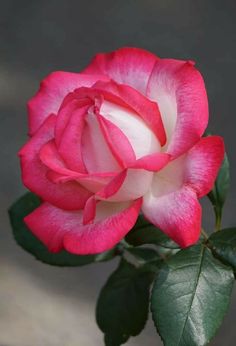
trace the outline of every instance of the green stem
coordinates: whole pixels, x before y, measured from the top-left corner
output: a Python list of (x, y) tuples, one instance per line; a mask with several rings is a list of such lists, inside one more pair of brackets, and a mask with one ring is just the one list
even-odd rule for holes
[(201, 232), (204, 237), (206, 241), (207, 239), (208, 241), (208, 236), (204, 229), (202, 227)]
[(126, 239), (122, 239), (119, 244), (118, 244), (116, 249), (117, 255), (122, 256), (123, 256), (124, 253), (126, 249), (131, 248), (132, 248), (132, 246), (128, 244), (125, 240)]
[(120, 244), (126, 249), (134, 247), (128, 243), (125, 239), (122, 239), (120, 242)]
[(215, 231), (219, 231), (221, 228), (221, 223), (222, 213), (220, 209), (216, 207), (214, 208), (215, 212)]

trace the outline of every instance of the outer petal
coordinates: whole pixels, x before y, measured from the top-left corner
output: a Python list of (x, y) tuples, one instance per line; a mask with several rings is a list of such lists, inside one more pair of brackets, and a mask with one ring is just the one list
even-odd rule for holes
[(172, 161), (159, 172), (155, 174), (150, 191), (144, 196), (143, 203), (143, 211), (146, 217), (153, 223), (159, 227), (182, 247), (194, 244), (197, 240), (200, 232), (201, 222), (201, 210), (197, 198), (204, 196), (210, 191), (212, 187), (224, 156), (224, 147), (222, 139), (216, 136), (203, 138), (186, 154)]
[(157, 198), (154, 193), (148, 193), (144, 198), (142, 210), (146, 218), (158, 227), (178, 244), (182, 247), (186, 247), (196, 243), (200, 236), (201, 224), (201, 208), (194, 190), (188, 187), (184, 187), (180, 189)]
[(153, 54), (145, 50), (136, 48), (130, 48), (122, 48), (110, 53), (105, 53), (97, 54), (93, 59), (89, 66), (82, 73), (95, 74), (104, 74), (108, 76), (112, 79), (119, 83), (128, 85), (133, 87), (137, 90), (145, 94), (148, 81), (153, 68), (158, 58)]
[(212, 188), (223, 159), (224, 157), (224, 147), (223, 138), (216, 136), (209, 136), (201, 139), (189, 152), (186, 158), (184, 178), (184, 182), (192, 187), (197, 193), (199, 198), (203, 196), (210, 192)]
[(147, 95), (153, 100), (157, 101), (162, 117), (167, 135), (167, 142), (166, 146), (167, 152), (176, 157), (182, 154), (191, 148), (201, 137), (207, 125), (208, 119), (208, 105), (207, 96), (203, 80), (200, 74), (194, 67), (192, 62), (185, 62), (176, 60), (162, 59), (157, 62), (150, 78), (147, 90)]
[[(53, 135), (56, 117), (52, 115), (48, 117), (38, 131), (20, 151), (19, 154), (21, 161), (22, 175), (22, 179), (25, 185), (25, 186), (45, 200), (60, 208), (70, 210), (83, 208), (87, 199), (88, 199), (91, 194), (76, 182), (69, 182), (62, 184), (53, 184), (47, 177), (47, 168), (41, 161), (39, 157), (39, 152), (43, 145), (53, 138)], [(61, 163), (55, 160), (52, 164), (56, 163), (60, 164)], [(46, 148), (51, 150), (51, 147)]]
[(61, 210), (47, 203), (43, 204), (26, 217), (25, 221), (27, 225), (31, 230), (48, 248), (51, 252), (58, 252), (64, 248), (71, 253), (80, 254), (93, 254), (102, 252), (108, 250), (117, 244), (128, 232), (134, 225), (138, 216), (142, 201), (142, 198), (136, 201), (124, 203), (110, 203), (100, 202), (97, 207), (96, 217), (93, 224), (83, 225), (83, 220), (82, 211), (72, 212)]
[(41, 82), (39, 91), (36, 94), (28, 103), (29, 123), (29, 130), (31, 135), (37, 130), (49, 114), (54, 113), (56, 114), (65, 96), (70, 92), (77, 88), (84, 86), (89, 87), (93, 85), (96, 81), (100, 80), (104, 80), (108, 79), (105, 76), (97, 75), (90, 76), (76, 73), (72, 73), (68, 72), (59, 71), (52, 73), (48, 76)]

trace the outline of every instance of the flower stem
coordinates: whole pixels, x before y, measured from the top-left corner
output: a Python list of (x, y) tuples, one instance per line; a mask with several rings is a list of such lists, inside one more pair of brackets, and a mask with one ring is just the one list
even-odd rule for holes
[(208, 236), (204, 229), (202, 227), (201, 232), (204, 237), (206, 241), (207, 239), (208, 241)]
[(222, 217), (221, 213), (222, 214), (220, 210), (216, 209), (215, 212), (216, 219), (215, 224), (215, 231), (219, 231), (221, 228), (221, 215)]

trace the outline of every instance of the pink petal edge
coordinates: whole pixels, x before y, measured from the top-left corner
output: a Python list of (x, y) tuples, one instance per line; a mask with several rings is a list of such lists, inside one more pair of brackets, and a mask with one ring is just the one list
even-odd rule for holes
[(102, 53), (98, 54), (93, 58), (91, 63), (81, 72), (91, 74), (103, 74), (109, 77), (114, 80), (118, 83), (129, 85), (144, 94), (145, 94), (148, 81), (153, 68), (155, 64), (158, 59), (158, 57), (146, 50), (133, 47), (124, 47), (109, 53)]
[(41, 82), (39, 91), (29, 100), (28, 104), (29, 126), (29, 132), (32, 136), (48, 116), (48, 115), (52, 113), (56, 114), (64, 98), (67, 94), (75, 89), (83, 86), (90, 87), (98, 80), (108, 80), (104, 75), (93, 75), (74, 73), (61, 71), (57, 71), (50, 74)]
[(35, 236), (39, 238), (48, 248), (52, 252), (59, 252), (64, 248), (69, 252), (82, 255), (100, 253), (110, 249), (116, 245), (129, 231), (134, 225), (137, 219), (142, 202), (141, 198), (135, 201), (127, 203), (112, 203), (100, 202), (97, 208), (97, 214), (94, 223), (83, 225), (83, 220), (82, 211), (72, 212), (61, 210), (47, 203), (44, 203), (30, 214), (24, 218), (26, 224)]
[(203, 79), (198, 70), (194, 67), (192, 62), (187, 62), (171, 59), (159, 59), (152, 72), (147, 89), (147, 95), (158, 103), (164, 125), (167, 132), (167, 152), (175, 158), (184, 153), (197, 143), (204, 132), (208, 122), (208, 100)]
[(187, 247), (196, 243), (200, 237), (201, 227), (201, 207), (198, 201), (195, 191), (189, 187), (185, 187), (173, 192), (157, 198), (151, 195), (144, 196), (142, 210), (146, 218), (152, 223), (158, 227), (173, 240), (183, 248)]
[[(72, 181), (61, 184), (52, 183), (47, 177), (48, 169), (42, 162), (39, 155), (41, 148), (53, 138), (56, 116), (52, 115), (45, 120), (43, 124), (35, 134), (23, 147), (19, 152), (22, 175), (22, 180), (25, 186), (43, 199), (60, 208), (68, 210), (79, 209), (83, 208), (87, 199), (90, 197), (91, 193), (89, 192), (76, 182)], [(52, 163), (55, 164), (56, 160)]]

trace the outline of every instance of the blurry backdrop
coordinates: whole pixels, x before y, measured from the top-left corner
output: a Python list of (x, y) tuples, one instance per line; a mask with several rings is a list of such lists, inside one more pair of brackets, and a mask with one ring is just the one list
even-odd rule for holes
[[(12, 238), (6, 210), (11, 203), (25, 191), (20, 180), (19, 164), (16, 153), (26, 139), (27, 128), (26, 119), (26, 102), (35, 92), (41, 79), (53, 70), (80, 71), (88, 62), (94, 54), (100, 51), (110, 51), (122, 46), (135, 46), (145, 48), (162, 57), (168, 57), (195, 60), (205, 79), (209, 97), (210, 109), (210, 132), (224, 136), (231, 165), (232, 186), (224, 214), (224, 226), (236, 225), (235, 204), (236, 200), (235, 127), (236, 122), (235, 105), (236, 51), (236, 0), (118, 0), (83, 1), (79, 0), (20, 0), (0, 0), (0, 138), (1, 190), (0, 295), (0, 346), (103, 346), (102, 335), (95, 324), (94, 313), (96, 298), (101, 287), (111, 271), (116, 266), (116, 260), (110, 263), (70, 269), (54, 268), (40, 263), (16, 246)], [(236, 290), (231, 307), (222, 327), (211, 345), (220, 346), (234, 346), (236, 337), (235, 323), (236, 315)], [(127, 345), (162, 345), (150, 321), (143, 334), (130, 340)], [(204, 221), (206, 227), (212, 226), (213, 215), (208, 202), (204, 202), (206, 209)]]

